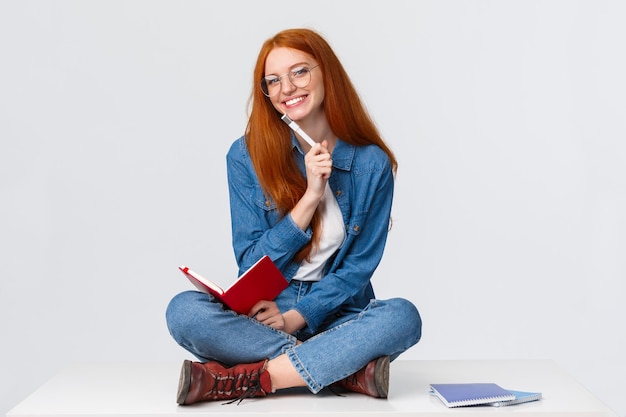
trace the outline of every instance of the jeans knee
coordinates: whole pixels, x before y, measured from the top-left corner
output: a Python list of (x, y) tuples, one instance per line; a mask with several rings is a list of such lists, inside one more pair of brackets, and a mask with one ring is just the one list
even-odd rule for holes
[(422, 327), (422, 320), (419, 312), (416, 306), (408, 300), (401, 298), (395, 298), (389, 301), (393, 303), (397, 315), (396, 320), (404, 326), (404, 334), (406, 334), (408, 339), (415, 341), (411, 344), (416, 344), (421, 339)]
[(194, 306), (198, 298), (198, 293), (194, 291), (186, 291), (173, 297), (166, 309), (166, 321), (169, 332), (176, 341), (180, 343), (180, 339), (181, 335), (187, 334), (186, 328), (192, 326), (192, 322), (195, 315), (192, 306)]

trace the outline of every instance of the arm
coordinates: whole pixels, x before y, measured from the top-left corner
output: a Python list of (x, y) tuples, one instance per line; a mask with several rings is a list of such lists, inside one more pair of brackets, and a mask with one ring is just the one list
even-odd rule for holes
[(292, 209), (290, 214), (295, 223), (303, 230), (307, 230), (315, 212), (324, 194), (325, 188), (332, 171), (332, 162), (331, 155), (327, 149), (328, 145), (328, 141), (323, 141), (322, 143), (313, 145), (309, 151), (305, 156), (305, 166), (307, 182), (307, 188), (304, 194)]
[(360, 149), (361, 155), (355, 160), (353, 172), (341, 174), (350, 175), (354, 186), (350, 194), (351, 213), (347, 230), (347, 239), (337, 256), (328, 274), (314, 286), (313, 290), (294, 307), (305, 319), (307, 323), (314, 331), (328, 315), (338, 311), (345, 304), (358, 303), (361, 308), (368, 302), (371, 295), (370, 279), (382, 257), (387, 236), (393, 196), (394, 180), (389, 161), (378, 148)]
[(326, 141), (315, 145), (305, 156), (307, 189), (293, 209), (282, 218), (273, 203), (265, 198), (255, 173), (243, 137), (232, 145), (227, 156), (227, 167), (232, 227), (233, 245), (237, 261), (241, 271), (245, 270), (264, 255), (269, 255), (288, 279), (296, 272), (298, 265), (292, 262), (294, 255), (311, 240), (312, 233), (309, 224), (322, 197), (332, 169), (332, 162)]
[(301, 230), (289, 214), (281, 218), (273, 202), (267, 201), (258, 182), (246, 148), (244, 138), (240, 138), (231, 147), (227, 156), (227, 168), (232, 228), (232, 241), (237, 263), (243, 272), (264, 255), (268, 255), (289, 280), (298, 268), (293, 264), (292, 259), (301, 248), (308, 243), (311, 237), (311, 230)]
[[(288, 279), (296, 272), (298, 265), (289, 262), (301, 247), (307, 243), (311, 236), (309, 225), (312, 217), (324, 193), (327, 181), (332, 169), (332, 161), (325, 141), (312, 147), (305, 157), (307, 188), (303, 196), (292, 210), (282, 219), (278, 219), (278, 213), (271, 203), (265, 201), (243, 141), (239, 140), (232, 146), (227, 158), (229, 186), (233, 232), (233, 243), (240, 268), (248, 262), (253, 262), (261, 256), (268, 254), (285, 274)], [(307, 325), (304, 319), (295, 309), (280, 314), (274, 302), (261, 301), (247, 314), (268, 325), (291, 333)]]

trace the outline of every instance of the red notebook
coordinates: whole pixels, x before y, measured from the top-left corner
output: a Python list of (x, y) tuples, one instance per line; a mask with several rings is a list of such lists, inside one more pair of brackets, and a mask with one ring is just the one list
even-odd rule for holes
[(234, 311), (241, 314), (247, 314), (256, 303), (261, 300), (272, 300), (288, 286), (288, 282), (267, 254), (258, 261), (238, 278), (232, 285), (224, 290), (217, 284), (191, 270), (186, 266), (179, 266), (179, 268), (196, 288), (203, 292), (210, 294)]

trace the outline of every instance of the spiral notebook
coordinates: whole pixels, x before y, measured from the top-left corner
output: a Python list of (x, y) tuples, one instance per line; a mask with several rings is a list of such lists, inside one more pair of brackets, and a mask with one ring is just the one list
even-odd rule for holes
[(437, 396), (448, 408), (456, 407), (478, 405), (485, 405), (496, 402), (512, 401), (516, 399), (516, 395), (494, 383), (449, 383), (447, 384), (430, 384), (431, 394)]
[(507, 390), (517, 397), (513, 400), (507, 401), (497, 401), (489, 404), (489, 405), (499, 407), (514, 405), (524, 403), (530, 402), (537, 401), (542, 399), (542, 393), (538, 392), (527, 392), (523, 391)]

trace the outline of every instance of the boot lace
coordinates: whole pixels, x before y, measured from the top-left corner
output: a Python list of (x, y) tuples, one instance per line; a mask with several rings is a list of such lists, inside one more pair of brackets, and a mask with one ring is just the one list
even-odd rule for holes
[(244, 370), (238, 373), (213, 374), (214, 380), (213, 388), (204, 394), (204, 398), (227, 399), (232, 399), (221, 405), (231, 404), (237, 402), (237, 406), (245, 399), (254, 397), (258, 394), (264, 392), (261, 386), (260, 375), (259, 371), (252, 371)]

